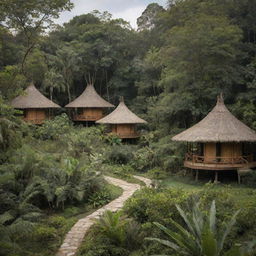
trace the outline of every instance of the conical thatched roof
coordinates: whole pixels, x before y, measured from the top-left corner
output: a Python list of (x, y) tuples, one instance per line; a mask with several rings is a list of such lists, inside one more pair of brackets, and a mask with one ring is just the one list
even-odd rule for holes
[(56, 104), (52, 101), (47, 98), (37, 89), (36, 88), (32, 82), (25, 90), (24, 93), (24, 95), (21, 95), (15, 98), (11, 101), (11, 105), (15, 108), (20, 109), (27, 109), (34, 108), (32, 109), (39, 108), (60, 108), (60, 106)]
[(172, 140), (176, 141), (197, 142), (256, 142), (256, 133), (251, 129), (240, 121), (234, 116), (231, 113), (226, 107), (223, 99), (222, 95), (218, 97), (216, 106), (213, 109), (205, 118), (195, 125), (188, 129), (173, 137)]
[(130, 124), (147, 123), (146, 121), (140, 118), (131, 111), (128, 108), (125, 104), (123, 98), (121, 98), (120, 102), (116, 109), (111, 113), (105, 117), (97, 121), (96, 123), (109, 124)]
[(77, 98), (76, 99), (65, 106), (67, 108), (102, 108), (113, 107), (115, 106), (111, 104), (102, 98), (96, 91), (93, 85), (94, 84), (88, 84), (86, 88), (82, 94)]

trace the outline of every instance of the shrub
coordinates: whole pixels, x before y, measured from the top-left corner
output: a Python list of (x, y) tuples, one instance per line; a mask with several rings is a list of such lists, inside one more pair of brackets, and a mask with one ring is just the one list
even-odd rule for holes
[(71, 216), (74, 216), (79, 214), (81, 210), (79, 207), (71, 206), (66, 208), (65, 208), (63, 212), (63, 215), (67, 218)]
[(41, 138), (39, 139), (45, 140), (49, 139), (56, 140), (63, 134), (70, 132), (71, 128), (72, 128), (72, 124), (67, 115), (66, 114), (62, 114), (62, 115), (57, 116), (52, 120), (47, 120), (42, 124), (44, 125), (38, 126), (38, 127), (36, 131), (36, 137)]
[(105, 141), (109, 144), (113, 146), (116, 145), (121, 145), (122, 143), (122, 139), (120, 139), (117, 135), (113, 134), (109, 134), (105, 137)]
[(102, 129), (99, 127), (77, 127), (74, 129), (72, 129), (70, 133), (64, 134), (63, 134), (60, 139), (65, 145), (66, 143), (68, 148), (67, 148), (70, 153), (74, 155), (74, 157), (79, 157), (84, 153), (89, 154), (93, 154), (98, 153), (103, 154), (105, 150), (106, 145), (104, 143), (104, 135)]
[(242, 183), (248, 186), (253, 187), (255, 188), (256, 186), (256, 172), (255, 170), (251, 170), (251, 171), (246, 174), (245, 174), (241, 177), (242, 181)]
[(164, 179), (168, 177), (168, 173), (165, 171), (161, 170), (157, 168), (153, 169), (152, 169), (147, 172), (148, 177), (152, 179)]
[(34, 240), (39, 242), (46, 243), (52, 240), (56, 239), (57, 235), (57, 232), (55, 228), (54, 227), (44, 226), (39, 225), (39, 226), (36, 227), (34, 232), (33, 233), (33, 238)]
[(156, 156), (156, 152), (150, 147), (145, 147), (141, 148), (132, 154), (135, 156), (134, 157), (134, 159), (132, 163), (132, 165), (136, 170), (141, 172), (147, 170), (147, 169), (155, 167), (157, 164)]
[(124, 213), (133, 218), (140, 223), (144, 223), (154, 221), (158, 221), (164, 223), (166, 223), (170, 217), (174, 218), (178, 216), (177, 210), (176, 209), (175, 204), (179, 203), (180, 204), (185, 203), (189, 195), (190, 194), (179, 189), (168, 189), (164, 191), (157, 191), (153, 189), (148, 188), (144, 188), (143, 190), (136, 192), (135, 196), (129, 199), (126, 203), (124, 207)]
[(51, 227), (58, 229), (64, 227), (66, 224), (66, 219), (64, 217), (60, 216), (51, 216), (48, 221), (48, 225)]
[(109, 192), (106, 190), (101, 190), (103, 191), (99, 191), (95, 193), (90, 196), (88, 202), (89, 200), (89, 203), (93, 205), (94, 209), (95, 208), (102, 206), (106, 204), (111, 200), (111, 196)]
[(122, 216), (121, 217), (121, 212), (116, 212), (106, 211), (100, 219), (96, 221), (95, 227), (97, 231), (101, 234), (105, 235), (113, 244), (118, 245), (123, 245), (125, 240), (125, 231), (124, 227), (126, 223), (126, 219)]
[(117, 164), (126, 164), (132, 160), (133, 159), (133, 155), (134, 147), (129, 145), (122, 145), (118, 146), (113, 146), (110, 151), (110, 152), (107, 153), (106, 158), (111, 162)]
[(183, 164), (183, 160), (185, 153), (186, 148), (185, 148), (183, 144), (174, 142), (171, 141), (171, 136), (166, 136), (160, 140), (152, 146), (154, 150), (157, 157), (157, 161), (158, 163), (164, 170), (168, 170), (173, 172), (177, 172)]

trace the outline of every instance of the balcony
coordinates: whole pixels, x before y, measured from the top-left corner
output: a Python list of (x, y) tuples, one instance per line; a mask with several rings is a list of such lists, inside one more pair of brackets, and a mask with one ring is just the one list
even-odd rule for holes
[(253, 159), (253, 155), (240, 156), (230, 157), (212, 157), (196, 155), (191, 153), (187, 153), (185, 159), (184, 166), (192, 169), (213, 170), (235, 170), (241, 168), (252, 168), (256, 167), (256, 163)]

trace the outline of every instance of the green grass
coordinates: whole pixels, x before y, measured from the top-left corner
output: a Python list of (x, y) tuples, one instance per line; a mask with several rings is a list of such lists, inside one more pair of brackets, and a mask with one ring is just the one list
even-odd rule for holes
[(192, 191), (196, 191), (202, 189), (204, 185), (201, 183), (197, 183), (192, 181), (188, 178), (184, 178), (172, 176), (173, 177), (169, 177), (161, 181), (160, 182), (161, 185), (167, 188), (181, 188), (185, 190)]
[(190, 177), (188, 177), (172, 176), (167, 178), (160, 181), (161, 186), (168, 188), (182, 189), (189, 192), (195, 192), (209, 189), (209, 185), (210, 186), (212, 190), (227, 190), (238, 202), (239, 200), (239, 205), (242, 207), (247, 207), (250, 202), (250, 198), (254, 198), (256, 194), (256, 190), (251, 188), (244, 185), (238, 185), (237, 183), (233, 182), (229, 184), (225, 184), (219, 183), (217, 184), (209, 183), (201, 181), (196, 182)]
[(133, 183), (138, 184), (142, 186), (145, 186), (145, 183), (132, 176), (137, 174), (135, 172), (131, 167), (128, 167), (124, 165), (106, 165), (105, 164), (103, 173), (104, 175), (116, 178), (121, 179), (129, 183)]

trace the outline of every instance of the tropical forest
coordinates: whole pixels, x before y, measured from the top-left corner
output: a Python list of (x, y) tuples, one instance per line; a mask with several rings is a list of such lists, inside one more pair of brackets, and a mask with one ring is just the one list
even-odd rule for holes
[(224, 256), (256, 256), (256, 0), (166, 0), (164, 5), (149, 0), (137, 20), (136, 28), (123, 18), (119, 18), (107, 11), (96, 10), (73, 16), (62, 24), (55, 21), (64, 13), (73, 13), (76, 0), (0, 0), (0, 256)]

